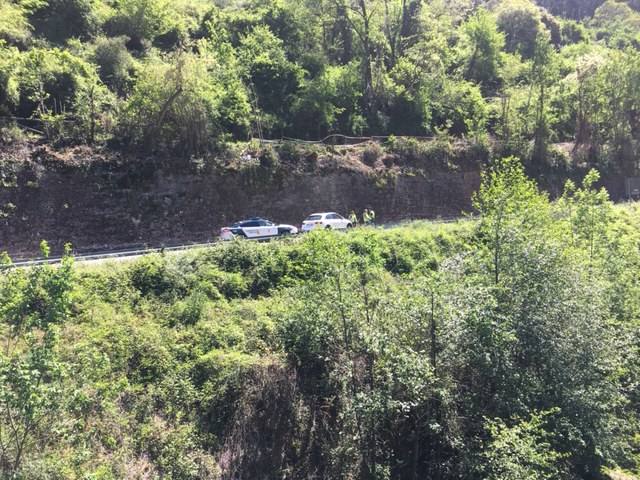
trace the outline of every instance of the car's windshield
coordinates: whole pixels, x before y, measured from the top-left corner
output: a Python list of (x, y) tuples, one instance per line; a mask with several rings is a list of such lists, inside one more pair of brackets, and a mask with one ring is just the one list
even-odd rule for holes
[(310, 215), (309, 217), (307, 217), (305, 221), (315, 221), (320, 220), (322, 219), (322, 215), (318, 214), (314, 215)]
[(250, 227), (259, 226), (259, 222), (254, 220), (245, 220), (243, 221), (237, 222), (232, 225), (232, 228), (243, 228)]

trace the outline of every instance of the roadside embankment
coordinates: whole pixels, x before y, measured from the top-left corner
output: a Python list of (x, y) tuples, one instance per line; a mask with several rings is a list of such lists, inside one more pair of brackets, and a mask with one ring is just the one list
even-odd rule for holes
[(247, 216), (260, 215), (281, 222), (298, 224), (312, 211), (334, 210), (347, 214), (352, 210), (360, 214), (365, 207), (375, 209), (378, 220), (383, 222), (412, 218), (432, 218), (456, 215), (470, 209), (470, 200), (479, 183), (481, 166), (487, 159), (486, 151), (462, 145), (441, 145), (399, 141), (392, 150), (375, 144), (357, 146), (263, 147), (252, 145), (236, 146), (214, 161), (195, 160), (177, 165), (167, 158), (127, 157), (85, 148), (53, 149), (33, 143), (4, 148), (0, 165), (0, 250), (21, 256), (37, 254), (40, 240), (46, 239), (57, 254), (68, 241), (78, 252), (134, 246), (208, 241), (214, 237), (220, 227)]

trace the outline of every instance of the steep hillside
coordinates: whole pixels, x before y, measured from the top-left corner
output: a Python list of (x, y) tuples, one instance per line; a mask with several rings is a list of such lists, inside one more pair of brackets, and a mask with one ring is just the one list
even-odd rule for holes
[(555, 164), (553, 143), (575, 143), (580, 162), (596, 166), (606, 173), (637, 175), (640, 139), (637, 71), (640, 64), (640, 15), (637, 1), (518, 0), (458, 1), (340, 0), (329, 2), (299, 2), (291, 0), (209, 1), (128, 0), (0, 0), (0, 141), (10, 144), (30, 134), (56, 148), (84, 145), (112, 150), (128, 157), (169, 156), (186, 161), (215, 158), (232, 143), (258, 138), (322, 139), (326, 134), (448, 136), (453, 140), (494, 138), (505, 147), (501, 153), (517, 155), (531, 168)]
[(414, 223), (391, 229), (357, 228), (345, 234), (323, 230), (273, 243), (231, 242), (193, 251), (151, 255), (134, 261), (75, 266), (69, 257), (61, 265), (0, 271), (0, 478), (23, 480), (176, 480), (371, 479), (415, 480), (419, 478), (458, 479), (632, 480), (640, 470), (640, 353), (640, 205), (613, 206), (594, 183), (598, 175), (591, 173), (557, 203), (550, 203), (514, 160), (499, 162), (483, 180), (477, 202), (479, 219), (451, 224)]

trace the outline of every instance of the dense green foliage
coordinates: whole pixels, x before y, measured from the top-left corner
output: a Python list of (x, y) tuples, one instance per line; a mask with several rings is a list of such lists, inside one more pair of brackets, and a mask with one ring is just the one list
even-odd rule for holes
[(224, 478), (395, 478), (578, 479), (600, 478), (606, 467), (634, 471), (639, 468), (640, 352), (640, 210), (638, 205), (612, 207), (605, 192), (593, 187), (599, 175), (592, 171), (579, 186), (568, 182), (564, 196), (553, 203), (527, 178), (517, 160), (505, 159), (488, 170), (475, 200), (479, 218), (452, 224), (412, 224), (388, 230), (363, 228), (344, 235), (324, 231), (270, 244), (236, 242), (186, 253), (148, 256), (132, 262), (76, 267), (69, 258), (60, 267), (4, 270), (0, 277), (0, 477), (17, 479)]
[(490, 134), (502, 155), (517, 155), (542, 168), (545, 163), (562, 168), (565, 159), (554, 144), (575, 142), (572, 152), (578, 161), (633, 174), (638, 154), (638, 66), (640, 62), (640, 4), (634, 0), (493, 0), (489, 1), (357, 0), (294, 1), (290, 0), (210, 1), (124, 0), (0, 0), (0, 115), (6, 131), (0, 138), (16, 138), (11, 118), (61, 144), (88, 143), (199, 158), (215, 153), (226, 142), (260, 136), (318, 138), (330, 133), (428, 136), (443, 133), (484, 142)]

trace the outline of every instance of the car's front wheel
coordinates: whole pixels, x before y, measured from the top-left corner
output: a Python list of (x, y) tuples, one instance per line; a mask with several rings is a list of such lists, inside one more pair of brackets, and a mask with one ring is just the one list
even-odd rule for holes
[(289, 236), (294, 234), (293, 230), (290, 228), (282, 227), (278, 229), (278, 236), (282, 237), (285, 236)]

